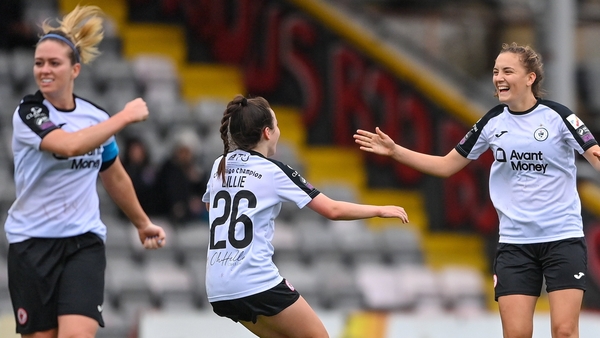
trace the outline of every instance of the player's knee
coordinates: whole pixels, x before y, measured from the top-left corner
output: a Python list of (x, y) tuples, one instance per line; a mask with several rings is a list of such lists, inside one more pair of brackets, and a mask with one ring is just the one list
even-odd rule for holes
[(531, 338), (533, 334), (533, 329), (531, 328), (526, 328), (520, 327), (522, 328), (516, 328), (510, 329), (504, 328), (503, 333), (503, 337), (506, 338)]
[(552, 337), (557, 338), (569, 338), (578, 337), (578, 327), (576, 323), (566, 322), (564, 323), (557, 323), (552, 325)]

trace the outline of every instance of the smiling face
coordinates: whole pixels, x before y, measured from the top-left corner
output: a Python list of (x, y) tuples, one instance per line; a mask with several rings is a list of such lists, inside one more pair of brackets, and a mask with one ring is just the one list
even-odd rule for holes
[(72, 96), (74, 80), (79, 73), (80, 65), (71, 63), (70, 56), (71, 51), (70, 47), (63, 43), (52, 39), (46, 39), (39, 44), (36, 49), (33, 69), (35, 80), (40, 90), (46, 98), (67, 98)]
[(516, 111), (524, 111), (529, 109), (535, 105), (536, 99), (532, 91), (532, 86), (536, 78), (535, 73), (527, 71), (520, 59), (518, 54), (510, 52), (504, 52), (499, 54), (496, 60), (493, 71), (493, 81), (499, 101), (508, 105), (511, 110)]

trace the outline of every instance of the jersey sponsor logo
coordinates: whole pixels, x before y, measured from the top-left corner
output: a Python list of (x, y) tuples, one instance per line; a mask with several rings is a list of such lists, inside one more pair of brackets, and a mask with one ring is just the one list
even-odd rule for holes
[(17, 318), (18, 322), (20, 325), (24, 325), (27, 323), (28, 319), (28, 315), (27, 311), (23, 308), (19, 308), (17, 311)]
[(585, 275), (583, 272), (579, 272), (579, 273), (574, 275), (575, 278), (579, 280), (580, 279)]
[(539, 163), (525, 162), (528, 161), (542, 161), (544, 160), (542, 151), (536, 152), (517, 152), (516, 150), (512, 150), (510, 158), (511, 162), (511, 166), (513, 170), (528, 171), (534, 171), (538, 172), (545, 173), (548, 165), (548, 163)]
[[(545, 173), (548, 165), (548, 163), (539, 163), (541, 161), (544, 161), (544, 157), (542, 151), (536, 152), (519, 152), (513, 149), (511, 153), (509, 158), (512, 170), (525, 171), (533, 171), (538, 172)], [(495, 152), (495, 157), (496, 161), (501, 162), (507, 162), (507, 158), (505, 150), (499, 147)], [(532, 162), (528, 161), (537, 161), (538, 163)]]
[(82, 169), (91, 169), (89, 168), (95, 169), (99, 169), (101, 164), (99, 159), (95, 160), (86, 160), (83, 158), (79, 158), (77, 159), (73, 159), (71, 165), (71, 169), (77, 169), (75, 170)]
[(505, 134), (506, 133), (508, 133), (508, 131), (504, 130), (502, 131), (501, 131), (498, 133), (494, 135), (498, 138)]
[(545, 141), (548, 137), (548, 131), (547, 129), (543, 127), (538, 127), (534, 132), (534, 138), (538, 141)]
[(501, 162), (505, 162), (507, 161), (506, 157), (506, 153), (505, 152), (502, 148), (498, 148), (495, 153), (495, 155), (496, 161)]
[(68, 160), (68, 157), (63, 157), (57, 154), (53, 153), (52, 152), (52, 156), (56, 159), (61, 160)]
[[(98, 159), (85, 159), (85, 157), (80, 157), (71, 159), (71, 164), (70, 169), (99, 169), (102, 162)], [(87, 156), (97, 156), (102, 155), (103, 149), (99, 147), (85, 154)], [(69, 157), (63, 157), (60, 155), (53, 153), (52, 154), (53, 157), (58, 160), (69, 160)]]

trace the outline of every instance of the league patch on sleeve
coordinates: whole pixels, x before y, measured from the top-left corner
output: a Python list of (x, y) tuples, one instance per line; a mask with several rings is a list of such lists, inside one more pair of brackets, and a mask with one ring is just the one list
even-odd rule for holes
[(566, 119), (571, 125), (575, 130), (577, 134), (585, 144), (589, 141), (594, 139), (593, 135), (590, 131), (585, 125), (582, 120), (578, 118), (575, 114), (570, 114)]
[(594, 137), (590, 131), (586, 126), (582, 124), (579, 128), (576, 129), (577, 133), (581, 138), (584, 142), (587, 142), (593, 139), (594, 139)]
[(462, 145), (470, 138), (473, 133), (477, 131), (477, 125), (475, 124), (467, 133), (461, 140), (459, 143), (461, 145)]
[(566, 118), (568, 122), (572, 125), (574, 129), (578, 129), (580, 127), (584, 125), (582, 121), (574, 114), (571, 114)]
[(50, 131), (58, 128), (50, 119), (48, 110), (43, 104), (35, 102), (23, 102), (19, 108), (19, 114), (23, 122), (33, 131), (41, 137), (43, 137)]

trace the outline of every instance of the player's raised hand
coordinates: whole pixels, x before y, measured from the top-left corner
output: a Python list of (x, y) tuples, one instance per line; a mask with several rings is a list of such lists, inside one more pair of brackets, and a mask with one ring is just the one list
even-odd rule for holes
[(146, 102), (140, 98), (136, 98), (126, 104), (124, 108), (120, 113), (122, 114), (126, 114), (129, 119), (130, 119), (131, 123), (144, 121), (148, 118), (149, 112)]
[(383, 218), (397, 218), (401, 219), (403, 223), (407, 223), (409, 222), (407, 213), (406, 212), (403, 207), (395, 206), (383, 206), (380, 208), (382, 208), (380, 217)]
[(162, 248), (166, 243), (166, 235), (162, 227), (158, 226), (154, 224), (150, 224), (144, 228), (138, 229), (139, 237), (145, 249), (155, 249)]
[(393, 153), (396, 145), (394, 141), (386, 134), (381, 131), (378, 126), (376, 128), (376, 133), (372, 133), (364, 130), (359, 129), (354, 136), (355, 142), (359, 145), (361, 150), (381, 155), (387, 156), (391, 156)]

